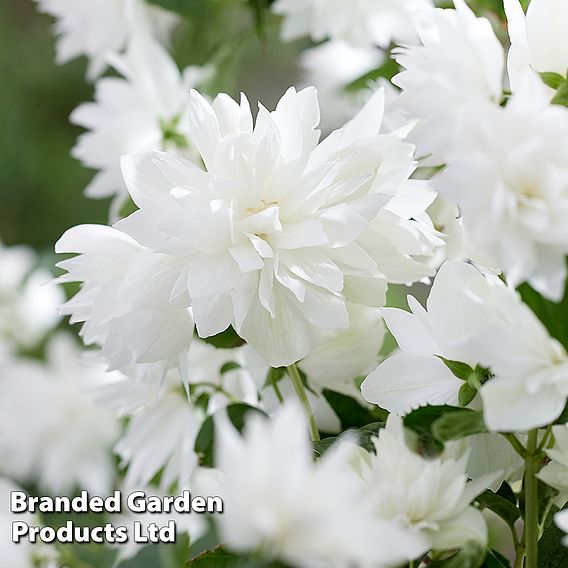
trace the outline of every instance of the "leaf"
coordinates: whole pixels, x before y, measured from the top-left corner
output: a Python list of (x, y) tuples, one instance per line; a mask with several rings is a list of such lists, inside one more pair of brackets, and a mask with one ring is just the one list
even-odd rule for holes
[[(213, 467), (213, 463), (215, 451), (215, 441), (214, 416), (209, 416), (203, 423), (197, 436), (194, 448), (196, 452), (200, 457), (200, 464), (205, 467)], [(218, 412), (226, 412), (229, 418), (237, 430), (241, 432), (244, 426), (246, 415), (250, 412), (254, 412), (265, 415), (260, 409), (246, 404), (239, 403), (230, 405)]]
[(524, 303), (526, 303), (545, 326), (552, 337), (556, 338), (567, 350), (568, 348), (568, 326), (564, 324), (568, 319), (568, 287), (563, 298), (558, 304), (544, 298), (526, 283), (517, 288)]
[(438, 419), (446, 414), (464, 410), (459, 407), (455, 407), (447, 405), (429, 405), (417, 409), (408, 414), (404, 419), (404, 426), (418, 434), (420, 450), (425, 454), (430, 455), (437, 454), (443, 450), (443, 444), (433, 435), (432, 430), (433, 423)]
[(375, 422), (378, 420), (386, 420), (387, 412), (375, 406), (372, 410), (364, 407), (352, 397), (327, 389), (323, 389), (323, 395), (341, 421), (341, 425), (343, 430), (351, 428), (359, 428), (371, 422)]
[(230, 325), (226, 330), (214, 336), (203, 339), (199, 339), (215, 347), (224, 349), (228, 349), (241, 346), (245, 343), (238, 335), (234, 329)]
[(465, 363), (458, 361), (450, 360), (440, 356), (439, 357), (443, 362), (458, 379), (465, 381), (467, 381), (471, 375), (475, 374), (474, 369)]
[(565, 535), (553, 522), (544, 532), (542, 537), (539, 542), (538, 549), (538, 565), (547, 568), (568, 568), (568, 549), (562, 544), (562, 540)]
[(503, 481), (500, 486), (496, 493), (502, 497), (507, 500), (515, 506), (517, 506), (517, 499), (511, 487), (507, 481)]
[(482, 568), (488, 550), (480, 544), (474, 541), (469, 541), (454, 555), (449, 558), (433, 562), (433, 563), (428, 566), (431, 568)]
[(568, 106), (568, 81), (564, 81), (559, 87), (556, 92), (555, 96), (551, 99), (551, 103), (564, 106)]
[[(349, 430), (357, 435), (357, 444), (369, 452), (374, 452), (375, 448), (373, 442), (373, 438), (377, 438), (379, 430), (385, 426), (385, 421), (381, 422), (375, 422), (368, 424), (357, 430)], [(326, 438), (320, 441), (313, 442), (313, 449), (317, 456), (320, 457), (341, 437), (339, 436)]]
[(227, 362), (222, 366), (220, 370), (220, 374), (223, 375), (233, 370), (240, 369), (241, 367), (242, 366), (235, 362)]
[(458, 394), (458, 401), (460, 406), (464, 407), (468, 405), (475, 397), (477, 390), (468, 383), (466, 381), (461, 387)]
[(566, 424), (568, 421), (568, 402), (567, 402), (561, 414), (556, 420), (553, 424)]
[(557, 73), (553, 72), (541, 72), (540, 76), (545, 84), (556, 91), (566, 79), (561, 75)]
[(517, 506), (512, 503), (506, 498), (487, 489), (476, 498), (476, 502), (484, 508), (490, 509), (500, 517), (511, 527), (513, 527), (515, 523), (521, 516), (521, 512)]
[(442, 442), (456, 440), (476, 434), (480, 433), (487, 432), (482, 414), (476, 411), (468, 409), (461, 409), (458, 411), (443, 415), (434, 422), (432, 426), (432, 432), (435, 438)]
[(512, 568), (509, 560), (496, 551), (490, 550), (487, 554), (485, 561), (482, 568)]

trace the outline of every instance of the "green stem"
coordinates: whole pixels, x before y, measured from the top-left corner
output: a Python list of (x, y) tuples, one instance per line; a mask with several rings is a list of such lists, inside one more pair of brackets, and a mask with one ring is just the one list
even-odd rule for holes
[(537, 472), (537, 440), (538, 430), (536, 429), (529, 432), (525, 460), (525, 519), (524, 540), (526, 552), (526, 557), (525, 568), (538, 568), (538, 540), (539, 536), (538, 515), (538, 490), (536, 474)]
[(520, 456), (525, 459), (526, 454), (526, 450), (522, 444), (514, 434), (510, 433), (503, 433), (502, 435), (508, 440), (511, 445)]
[(306, 391), (296, 364), (293, 364), (287, 367), (287, 371), (290, 377), (296, 392), (298, 398), (303, 408), (307, 418), (312, 441), (320, 441), (320, 437), (314, 414), (306, 392)]

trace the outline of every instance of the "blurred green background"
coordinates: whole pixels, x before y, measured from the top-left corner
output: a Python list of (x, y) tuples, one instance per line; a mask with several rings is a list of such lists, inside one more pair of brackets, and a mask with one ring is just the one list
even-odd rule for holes
[[(85, 61), (80, 59), (59, 67), (54, 62), (54, 39), (51, 32), (52, 18), (38, 13), (33, 0), (1, 0), (0, 5), (0, 238), (7, 245), (19, 243), (29, 244), (43, 253), (50, 253), (57, 238), (69, 227), (81, 223), (103, 223), (107, 221), (108, 201), (88, 200), (81, 193), (93, 174), (70, 156), (70, 152), (81, 129), (70, 124), (67, 117), (79, 103), (92, 99), (93, 87), (84, 80)], [(276, 20), (265, 22), (265, 37), (259, 38), (255, 32), (252, 14), (239, 2), (227, 0), (200, 3), (178, 30), (174, 39), (175, 55), (181, 66), (204, 63), (212, 59), (221, 70), (217, 80), (211, 85), (211, 92), (222, 90), (235, 94), (240, 90), (246, 91), (253, 104), (261, 99), (269, 108), (296, 78), (295, 56), (298, 46), (278, 43)]]

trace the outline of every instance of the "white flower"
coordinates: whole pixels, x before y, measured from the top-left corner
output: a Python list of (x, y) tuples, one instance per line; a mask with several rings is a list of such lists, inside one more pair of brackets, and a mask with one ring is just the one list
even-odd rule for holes
[(511, 46), (508, 55), (508, 69), (511, 86), (514, 91), (518, 88), (526, 71), (531, 68), (538, 72), (556, 72), (566, 79), (568, 72), (568, 39), (565, 31), (568, 26), (568, 5), (562, 0), (531, 0), (527, 11), (526, 18), (519, 0), (504, 0)]
[(560, 494), (557, 499), (558, 506), (561, 507), (568, 501), (568, 425), (564, 424), (555, 426), (552, 429), (554, 443), (553, 447), (545, 450), (546, 453), (550, 460), (540, 471), (536, 476), (547, 484), (559, 491)]
[(95, 88), (95, 102), (80, 105), (71, 115), (72, 122), (90, 131), (80, 136), (72, 154), (86, 166), (99, 171), (85, 190), (87, 196), (95, 198), (114, 196), (113, 211), (115, 218), (128, 195), (120, 171), (120, 159), (123, 154), (156, 150), (165, 150), (190, 156), (185, 116), (189, 105), (189, 89), (203, 79), (206, 71), (191, 66), (181, 73), (174, 61), (161, 44), (149, 36), (143, 35), (133, 37), (125, 54), (111, 56), (110, 63), (124, 77), (106, 77), (99, 80)]
[(455, 0), (456, 9), (434, 9), (425, 13), (417, 28), (423, 45), (395, 49), (396, 61), (405, 69), (393, 79), (393, 83), (401, 88), (402, 92), (395, 106), (410, 119), (416, 119), (417, 123), (410, 137), (417, 146), (417, 155), (421, 157), (432, 155), (430, 160), (436, 164), (445, 162), (451, 150), (455, 127), (462, 116), (471, 112), (470, 107), (477, 102), (486, 100), (499, 101), (502, 94), (502, 78), (504, 63), (504, 53), (488, 19), (476, 17), (463, 0)]
[(363, 468), (362, 476), (369, 485), (369, 495), (375, 509), (381, 517), (414, 529), (428, 539), (431, 548), (438, 550), (457, 548), (469, 540), (475, 540), (485, 545), (487, 541), (487, 529), (481, 513), (470, 505), (473, 499), (491, 483), (493, 476), (486, 476), (470, 483), (465, 473), (467, 457), (457, 460), (449, 458), (426, 459), (413, 451), (408, 447), (401, 417), (390, 414), (385, 429), (379, 430), (379, 438), (375, 441), (376, 455), (369, 455), (368, 466)]
[[(57, 245), (58, 252), (84, 252), (82, 256), (59, 264), (71, 273), (63, 278), (86, 282), (78, 296), (66, 305), (75, 320), (86, 321), (82, 333), (86, 339), (104, 344), (103, 352), (122, 352), (127, 363), (168, 361), (185, 351), (190, 339), (190, 304), (200, 337), (215, 335), (232, 324), (242, 338), (249, 342), (273, 366), (289, 365), (309, 354), (321, 329), (346, 329), (349, 323), (346, 298), (370, 307), (383, 304), (387, 282), (412, 282), (433, 273), (420, 259), (441, 243), (424, 211), (435, 194), (409, 178), (414, 169), (412, 147), (393, 135), (379, 135), (383, 104), (382, 92), (377, 92), (353, 120), (318, 145), (319, 110), (314, 89), (289, 90), (272, 113), (261, 107), (254, 127), (246, 97), (238, 104), (226, 95), (219, 95), (211, 105), (195, 91), (191, 92), (190, 139), (199, 151), (206, 169), (163, 152), (124, 157), (123, 172), (129, 192), (140, 209), (111, 228), (78, 227), (65, 234)], [(142, 307), (148, 312), (146, 321), (136, 314)], [(160, 337), (153, 318), (162, 318)], [(111, 341), (115, 326), (121, 341)]]
[(216, 517), (223, 541), (233, 550), (242, 551), (262, 550), (269, 554), (303, 567), (397, 566), (425, 551), (423, 540), (389, 522), (375, 519), (362, 491), (362, 484), (349, 464), (350, 448), (346, 445), (330, 451), (318, 462), (314, 462), (301, 412), (294, 406), (285, 406), (269, 421), (257, 416), (250, 416), (242, 439), (227, 420), (217, 422), (216, 466), (220, 469), (219, 494), (224, 500), (224, 514)]
[[(568, 533), (568, 510), (564, 510), (566, 511), (561, 511), (554, 516), (554, 520), (556, 524), (563, 532)], [(568, 546), (568, 536), (565, 536), (562, 541), (563, 546)]]
[(282, 28), (282, 37), (286, 40), (291, 40), (308, 35), (316, 42), (328, 38), (345, 40), (354, 45), (370, 45), (375, 44), (386, 49), (392, 42), (407, 43), (415, 41), (416, 37), (412, 24), (412, 17), (416, 12), (432, 7), (431, 0), (399, 0), (395, 2), (388, 0), (357, 0), (348, 3), (343, 0), (277, 0), (272, 7), (274, 13), (285, 16)]
[(568, 110), (561, 106), (548, 104), (547, 88), (538, 77), (529, 74), (505, 108), (491, 104), (481, 104), (462, 120), (448, 170), (440, 177), (437, 187), (443, 195), (455, 202), (460, 209), (467, 233), (473, 245), (482, 251), (488, 250), (505, 273), (508, 283), (514, 286), (526, 281), (547, 298), (557, 301), (561, 299), (566, 278), (565, 256), (568, 252), (568, 230), (565, 220), (568, 209), (568, 150), (564, 142), (568, 135)]
[(5, 343), (7, 350), (14, 351), (30, 349), (38, 345), (53, 328), (59, 323), (60, 319), (55, 309), (65, 300), (62, 290), (53, 284), (51, 274), (46, 270), (35, 268), (37, 261), (34, 251), (24, 246), (5, 247), (0, 241), (0, 341)]
[(193, 336), (194, 326), (188, 298), (181, 297), (170, 304), (171, 290), (178, 276), (169, 258), (162, 254), (155, 254), (141, 246), (125, 233), (105, 226), (85, 225), (68, 230), (56, 245), (56, 252), (80, 252), (81, 256), (60, 262), (58, 266), (70, 272), (60, 277), (61, 281), (83, 281), (81, 289), (62, 309), (62, 313), (71, 315), (71, 323), (84, 322), (80, 334), (86, 345), (98, 345), (102, 347), (102, 355), (112, 369), (125, 369), (135, 364), (141, 375), (163, 375), (172, 365), (186, 370), (187, 351)]
[(206, 411), (211, 414), (231, 402), (242, 401), (252, 404), (259, 403), (256, 388), (250, 377), (239, 368), (222, 373), (223, 367), (229, 363), (237, 363), (241, 357), (239, 349), (218, 349), (201, 341), (193, 341), (190, 346), (185, 365), (187, 377), (191, 386), (191, 399), (182, 384), (178, 371), (170, 370), (164, 377), (162, 373), (146, 373), (143, 380), (136, 376), (135, 369), (133, 376), (118, 375), (111, 379), (100, 383), (94, 392), (98, 401), (118, 410), (120, 414), (129, 418), (127, 429), (114, 448), (115, 452), (121, 459), (121, 466), (126, 469), (125, 484), (132, 487), (146, 486), (161, 471), (160, 486), (165, 491), (174, 484), (179, 488), (185, 488), (198, 462), (194, 449), (197, 434), (205, 417), (205, 411), (192, 403), (204, 392), (211, 397)]
[(318, 96), (322, 114), (320, 126), (324, 132), (328, 132), (344, 123), (355, 115), (372, 94), (371, 89), (367, 88), (349, 90), (349, 85), (369, 72), (380, 67), (385, 59), (384, 53), (375, 47), (355, 47), (341, 40), (333, 40), (303, 51), (300, 56), (300, 62), (303, 72), (303, 83), (307, 85), (314, 85), (318, 92)]
[(166, 490), (176, 483), (178, 487), (185, 487), (198, 461), (194, 448), (196, 438), (203, 419), (201, 411), (191, 404), (182, 390), (163, 392), (156, 401), (139, 410), (132, 415), (125, 433), (115, 447), (115, 451), (121, 459), (121, 466), (127, 468), (125, 484), (135, 487), (148, 485), (156, 474), (161, 471), (160, 487)]
[(383, 314), (388, 327), (397, 339), (401, 352), (385, 360), (362, 384), (364, 398), (394, 412), (403, 414), (423, 404), (457, 404), (458, 391), (464, 383), (455, 377), (439, 357), (464, 362), (474, 368), (478, 363), (495, 375), (482, 385), (480, 391), (486, 425), (493, 431), (524, 431), (549, 424), (562, 413), (568, 393), (568, 356), (560, 344), (549, 336), (545, 328), (514, 291), (508, 288), (495, 276), (482, 274), (472, 266), (458, 262), (446, 262), (439, 271), (427, 302), (427, 312), (413, 296), (408, 298), (412, 313), (397, 309), (384, 309)]
[[(11, 539), (12, 523), (16, 521), (26, 522), (30, 526), (40, 526), (39, 520), (35, 515), (28, 513), (12, 513), (9, 506), (11, 492), (23, 490), (7, 478), (0, 477), (0, 533), (2, 537), (0, 541), (0, 556), (5, 567), (13, 568), (48, 568), (47, 564), (54, 556), (53, 551), (46, 546), (30, 543), (25, 537), (20, 543), (13, 543)], [(48, 566), (55, 568), (56, 562)]]
[(48, 347), (49, 365), (45, 367), (37, 363), (22, 361), (5, 370), (0, 381), (0, 460), (2, 471), (22, 481), (38, 481), (41, 488), (53, 494), (66, 493), (79, 486), (95, 494), (105, 494), (111, 487), (113, 472), (110, 448), (118, 433), (118, 425), (113, 413), (95, 404), (82, 389), (82, 385), (91, 384), (104, 374), (103, 368), (80, 364), (78, 351), (70, 337), (63, 335), (53, 337)]
[(108, 62), (107, 58), (110, 54), (122, 51), (132, 36), (147, 33), (154, 35), (166, 41), (178, 18), (172, 13), (147, 3), (143, 0), (35, 0), (38, 4), (38, 9), (56, 18), (55, 31), (58, 36), (56, 60), (61, 64), (85, 54), (89, 60), (88, 77), (93, 80), (104, 71)]

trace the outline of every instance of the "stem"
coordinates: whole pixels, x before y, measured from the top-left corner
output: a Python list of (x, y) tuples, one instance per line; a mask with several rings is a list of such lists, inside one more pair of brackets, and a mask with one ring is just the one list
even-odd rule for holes
[(290, 377), (299, 400), (303, 408), (307, 418), (312, 441), (320, 441), (320, 436), (311, 405), (307, 396), (306, 391), (296, 364), (293, 364), (287, 367), (287, 371)]
[(537, 472), (537, 441), (538, 429), (531, 430), (528, 435), (527, 452), (525, 458), (525, 535), (526, 560), (525, 568), (538, 568), (538, 540), (539, 536), (538, 515), (538, 490), (536, 474)]
[(516, 551), (516, 556), (514, 566), (513, 568), (522, 568), (523, 566), (524, 561), (525, 557), (524, 548), (521, 544), (515, 549)]
[(502, 434), (505, 438), (512, 446), (519, 455), (525, 460), (526, 454), (526, 450), (522, 444), (514, 434), (510, 433), (504, 433)]

